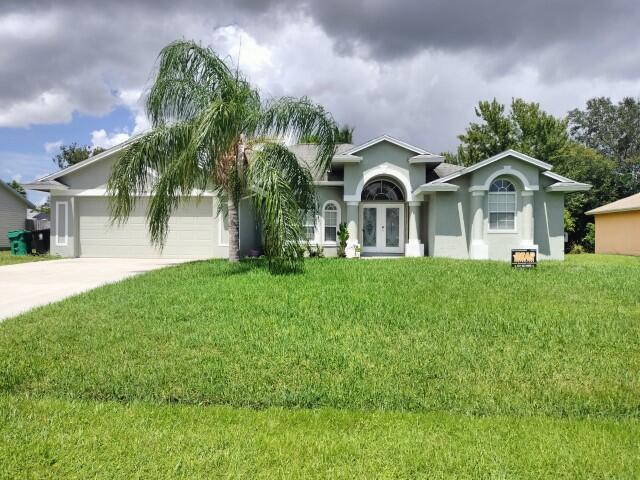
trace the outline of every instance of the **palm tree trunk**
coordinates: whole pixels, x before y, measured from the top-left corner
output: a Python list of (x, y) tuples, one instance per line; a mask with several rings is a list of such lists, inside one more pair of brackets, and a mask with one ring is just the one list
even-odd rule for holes
[(239, 250), (239, 208), (233, 195), (230, 195), (228, 202), (228, 223), (229, 245), (229, 262), (238, 262), (240, 257)]

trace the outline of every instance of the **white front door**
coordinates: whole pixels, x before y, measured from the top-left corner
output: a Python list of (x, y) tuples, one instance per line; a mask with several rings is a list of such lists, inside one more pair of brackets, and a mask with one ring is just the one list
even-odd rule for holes
[(403, 253), (404, 249), (404, 204), (400, 203), (363, 203), (360, 215), (360, 222), (362, 233), (362, 251), (374, 253)]

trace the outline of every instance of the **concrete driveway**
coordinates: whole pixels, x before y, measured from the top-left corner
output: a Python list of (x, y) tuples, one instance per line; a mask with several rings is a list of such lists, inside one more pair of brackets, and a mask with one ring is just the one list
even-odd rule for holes
[(108, 283), (112, 283), (134, 275), (193, 260), (186, 260), (103, 258), (75, 258), (11, 265), (0, 267), (0, 320), (17, 315), (38, 306), (45, 305)]

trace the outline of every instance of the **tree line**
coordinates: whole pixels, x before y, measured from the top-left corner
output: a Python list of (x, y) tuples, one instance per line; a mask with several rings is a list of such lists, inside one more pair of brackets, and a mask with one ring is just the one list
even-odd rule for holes
[(495, 99), (491, 101), (480, 101), (474, 112), (480, 121), (470, 123), (463, 134), (459, 135), (460, 144), (455, 152), (448, 152), (444, 154), (448, 162), (468, 166), (508, 149), (513, 149), (552, 164), (554, 172), (574, 180), (591, 184), (592, 190), (568, 195), (565, 202), (565, 229), (568, 233), (570, 245), (579, 245), (590, 251), (594, 248), (594, 231), (592, 219), (583, 213), (589, 210), (640, 191), (640, 100), (628, 97), (616, 103), (605, 97), (588, 99), (585, 109), (573, 109), (563, 118), (558, 118), (542, 110), (538, 103), (525, 101), (519, 98), (513, 99), (509, 109)]

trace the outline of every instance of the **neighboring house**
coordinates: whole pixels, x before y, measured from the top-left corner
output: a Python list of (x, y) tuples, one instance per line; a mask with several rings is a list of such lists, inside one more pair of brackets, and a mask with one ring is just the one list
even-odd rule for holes
[(9, 249), (9, 242), (6, 234), (11, 231), (25, 228), (25, 223), (27, 215), (27, 209), (32, 209), (36, 207), (22, 195), (5, 183), (0, 180), (0, 249)]
[(586, 215), (595, 215), (595, 247), (596, 253), (601, 253), (631, 255), (640, 255), (640, 193), (638, 193), (586, 212)]
[(33, 231), (50, 229), (50, 217), (49, 213), (40, 212), (37, 210), (29, 210), (27, 213), (26, 228)]
[[(563, 205), (565, 193), (586, 190), (591, 187), (553, 173), (550, 164), (510, 150), (467, 168), (445, 163), (443, 157), (388, 136), (383, 136), (360, 145), (342, 144), (338, 146), (330, 171), (316, 178), (319, 215), (308, 220), (305, 230), (309, 241), (323, 246), (326, 254), (335, 256), (338, 224), (346, 221), (351, 236), (350, 247), (357, 242), (365, 254), (375, 255), (438, 256), (446, 257), (509, 260), (511, 247), (537, 247), (541, 258), (563, 259), (564, 245)], [(171, 218), (170, 229), (164, 250), (160, 251), (150, 245), (145, 218), (148, 196), (142, 196), (138, 207), (126, 224), (111, 226), (105, 186), (113, 164), (126, 147), (125, 143), (25, 186), (51, 193), (52, 253), (65, 256), (136, 257), (227, 257), (227, 233), (225, 220), (217, 216), (216, 200), (210, 192), (205, 192), (199, 202), (195, 196), (187, 198)], [(240, 205), (240, 244), (241, 254), (260, 247), (261, 235), (249, 202), (245, 199)], [(315, 145), (303, 144), (290, 147), (302, 163), (310, 164), (315, 157)]]

